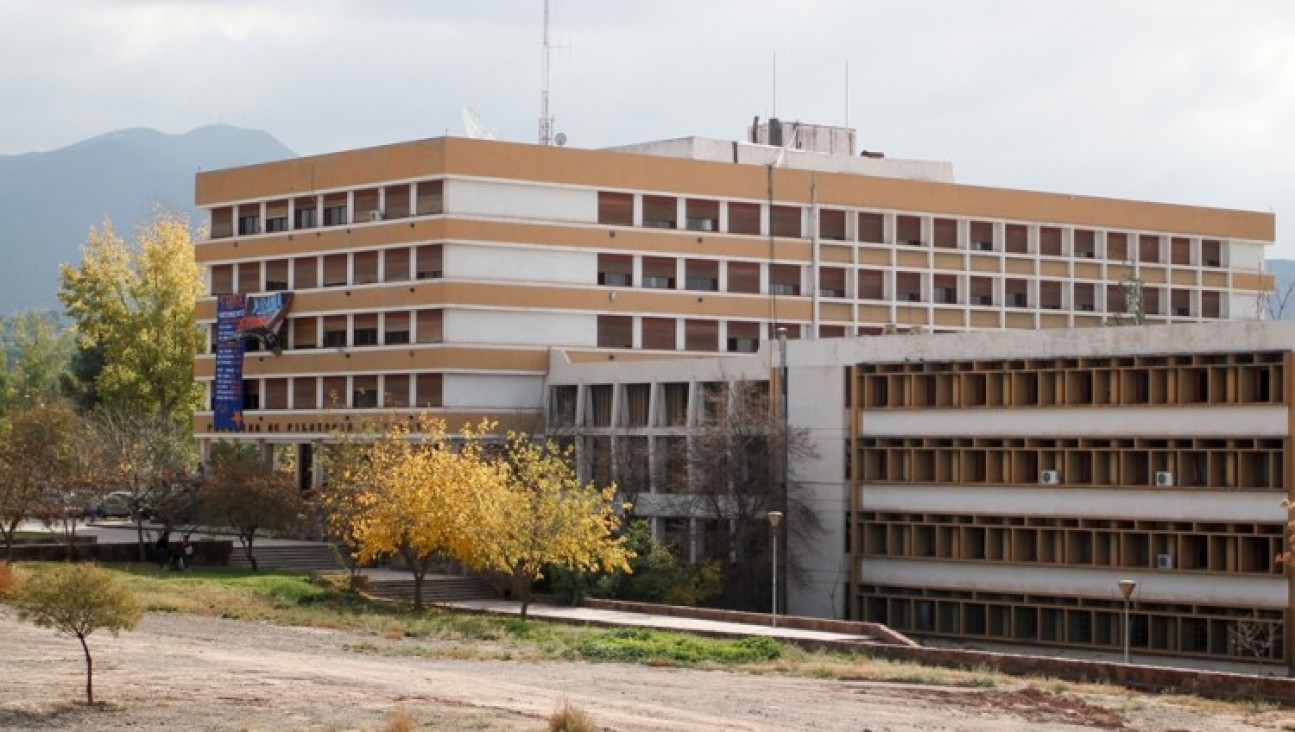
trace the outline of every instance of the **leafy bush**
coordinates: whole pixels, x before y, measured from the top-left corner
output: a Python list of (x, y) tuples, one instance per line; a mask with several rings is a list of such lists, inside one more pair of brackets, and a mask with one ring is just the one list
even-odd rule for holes
[(20, 581), (20, 577), (7, 562), (0, 565), (0, 599), (5, 599), (16, 589)]
[(626, 532), (626, 545), (635, 552), (636, 558), (631, 561), (632, 573), (616, 572), (600, 577), (591, 594), (616, 599), (694, 606), (718, 594), (723, 588), (723, 575), (720, 565), (713, 560), (697, 565), (679, 561), (667, 545), (660, 542), (653, 536), (650, 524), (643, 519), (631, 523)]

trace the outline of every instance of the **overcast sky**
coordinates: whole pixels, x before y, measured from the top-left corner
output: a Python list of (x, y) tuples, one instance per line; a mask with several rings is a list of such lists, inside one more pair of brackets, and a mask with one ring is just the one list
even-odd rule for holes
[[(776, 113), (788, 120), (855, 126), (862, 146), (898, 157), (951, 161), (960, 182), (1277, 212), (1279, 256), (1295, 259), (1295, 3), (1291, 0), (731, 0), (552, 0), (552, 112), (573, 146), (594, 147), (691, 135), (740, 138), (752, 117), (774, 111), (773, 57), (777, 58)], [(0, 0), (0, 154), (50, 150), (120, 127), (149, 127), (173, 133), (216, 122), (268, 131), (299, 153), (308, 154), (462, 132), (461, 108), (472, 107), (504, 140), (535, 141), (539, 111), (543, 0)]]

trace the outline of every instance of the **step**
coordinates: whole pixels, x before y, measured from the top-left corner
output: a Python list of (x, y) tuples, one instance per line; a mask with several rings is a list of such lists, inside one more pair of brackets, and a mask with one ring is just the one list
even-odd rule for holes
[[(446, 602), (485, 599), (498, 599), (498, 594), (487, 584), (477, 577), (428, 577), (423, 584), (422, 600), (430, 602)], [(413, 600), (415, 583), (411, 578), (407, 580), (371, 580), (368, 589), (369, 594), (387, 599), (406, 600)]]

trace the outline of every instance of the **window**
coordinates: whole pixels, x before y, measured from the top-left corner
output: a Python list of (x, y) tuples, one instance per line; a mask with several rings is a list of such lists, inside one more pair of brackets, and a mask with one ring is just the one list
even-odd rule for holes
[(598, 256), (598, 285), (627, 287), (632, 286), (633, 256), (601, 253)]
[(242, 408), (247, 411), (260, 410), (260, 399), (259, 397), (260, 381), (246, 379), (242, 381), (243, 389), (243, 393)]
[(656, 350), (676, 350), (676, 320), (668, 318), (659, 318), (643, 317), (640, 322), (641, 336), (641, 348)]
[(994, 227), (991, 222), (979, 221), (972, 221), (970, 225), (971, 245), (971, 249), (978, 251), (994, 251)]
[(346, 316), (329, 316), (324, 318), (324, 336), (323, 343), (324, 347), (342, 348), (347, 345)]
[(673, 258), (653, 257), (643, 257), (643, 279), (642, 286), (646, 288), (659, 289), (674, 289), (676, 281), (676, 263)]
[(378, 318), (377, 314), (355, 314), (354, 319), (352, 345), (357, 346), (378, 346)]
[(956, 248), (958, 245), (958, 228), (957, 223), (954, 219), (936, 218), (933, 222), (933, 243), (936, 248)]
[(283, 232), (288, 230), (288, 209), (289, 203), (286, 199), (267, 203), (266, 208), (266, 220), (265, 231), (273, 233), (276, 232)]
[(771, 210), (771, 225), (774, 236), (781, 237), (798, 238), (802, 237), (801, 209), (799, 207), (774, 205)]
[(442, 339), (443, 315), (440, 309), (434, 310), (420, 310), (415, 313), (416, 317), (415, 324), (417, 342), (421, 344), (440, 343)]
[(597, 346), (603, 348), (632, 348), (633, 326), (633, 317), (625, 316), (599, 315), (597, 319)]
[(370, 252), (355, 252), (354, 257), (354, 284), (358, 285), (378, 283), (378, 252), (368, 251)]
[(858, 238), (860, 242), (881, 243), (886, 243), (884, 215), (879, 213), (860, 213), (858, 217), (858, 225), (859, 229)]
[(312, 197), (297, 198), (294, 207), (294, 229), (307, 229), (316, 227), (316, 199)]
[(653, 228), (674, 229), (678, 228), (678, 219), (677, 199), (673, 197), (657, 196), (643, 196), (643, 226), (647, 228)]
[(1005, 227), (1005, 251), (1009, 253), (1016, 253), (1023, 254), (1028, 253), (1028, 230), (1026, 226), (1019, 224), (1007, 224)]
[(354, 213), (356, 222), (361, 223), (373, 221), (378, 221), (382, 219), (382, 213), (379, 207), (379, 189), (368, 189), (354, 192)]
[(896, 235), (899, 243), (911, 246), (922, 246), (927, 243), (923, 240), (921, 221), (920, 217), (901, 215), (896, 217)]
[(685, 350), (692, 351), (718, 351), (718, 322), (710, 320), (694, 320), (690, 319), (685, 321)]
[(289, 289), (289, 260), (272, 260), (265, 263), (265, 290), (268, 292), (281, 291), (285, 291)]
[(443, 214), (443, 181), (439, 180), (419, 182), (416, 186), (416, 214), (420, 216)]
[(410, 402), (409, 393), (410, 380), (408, 375), (388, 375), (384, 377), (383, 392), (383, 406), (393, 408), (408, 407)]
[(770, 270), (770, 293), (777, 295), (800, 296), (800, 267), (793, 265), (771, 265)]
[(347, 211), (346, 207), (343, 203), (342, 205), (326, 205), (324, 209), (323, 225), (327, 227), (345, 225), (347, 223)]
[(389, 345), (409, 344), (410, 340), (410, 317), (408, 312), (392, 312), (384, 315), (384, 344)]
[(760, 292), (760, 267), (757, 263), (733, 262), (726, 263), (727, 269), (727, 292), (756, 294)]
[(233, 227), (233, 211), (231, 207), (223, 207), (210, 210), (211, 222), (211, 232), (210, 236), (212, 239), (227, 238), (232, 235)]
[(288, 407), (288, 380), (285, 378), (272, 378), (265, 380), (264, 407), (267, 410), (286, 410)]
[(259, 206), (253, 205), (248, 206), (239, 206), (238, 231), (239, 235), (253, 235), (261, 233), (260, 228)]
[(237, 291), (240, 293), (256, 293), (261, 291), (261, 266), (259, 262), (246, 262), (238, 264), (238, 286)]
[(404, 218), (410, 216), (410, 185), (394, 185), (385, 188), (385, 205), (384, 218), (390, 219)]
[(323, 285), (327, 287), (344, 286), (348, 284), (348, 266), (346, 254), (333, 254), (324, 256), (324, 278)]
[(846, 297), (845, 269), (836, 267), (822, 267), (819, 271), (819, 284), (818, 289), (820, 297), (842, 298)]
[(416, 387), (415, 407), (442, 407), (442, 375), (438, 373), (418, 374), (416, 378)]
[(598, 223), (608, 225), (629, 226), (633, 225), (633, 195), (628, 193), (598, 192)]
[(376, 408), (378, 404), (378, 377), (373, 375), (353, 376), (352, 383), (351, 404), (353, 408)]
[(312, 257), (293, 259), (294, 279), (294, 290), (318, 288), (318, 260)]
[(442, 278), (442, 245), (424, 245), (416, 248), (416, 273), (418, 279)]
[(410, 250), (406, 248), (386, 249), (383, 253), (383, 263), (384, 269), (383, 276), (384, 282), (397, 282), (410, 280)]
[(687, 199), (685, 204), (686, 214), (686, 228), (694, 231), (710, 232), (719, 231), (719, 201), (709, 200)]
[(1062, 233), (1060, 229), (1056, 227), (1041, 227), (1039, 232), (1040, 240), (1039, 244), (1040, 248), (1040, 254), (1047, 256), (1062, 256)]
[(717, 261), (685, 259), (685, 288), (689, 290), (706, 291), (718, 291), (718, 283), (719, 265)]
[(292, 393), (293, 397), (293, 408), (298, 410), (313, 409), (318, 409), (317, 388), (317, 380), (313, 377), (298, 377), (293, 379)]
[(322, 379), (323, 395), (323, 407), (329, 409), (342, 408), (346, 407), (346, 399), (347, 395), (346, 388), (346, 377), (342, 376), (335, 377), (326, 377)]
[(760, 218), (760, 204), (728, 202), (728, 233), (757, 235), (761, 233)]
[(291, 318), (292, 345), (293, 349), (308, 349), (317, 347), (317, 318), (313, 317)]
[(847, 239), (846, 232), (846, 212), (841, 210), (823, 209), (819, 211), (819, 235), (821, 239), (843, 241)]
[(213, 265), (210, 270), (211, 283), (210, 290), (211, 295), (233, 294), (233, 265)]
[(578, 387), (574, 386), (555, 386), (551, 391), (551, 399), (549, 407), (549, 420), (553, 426), (573, 426), (575, 421)]
[(758, 351), (760, 327), (758, 323), (732, 321), (727, 324), (727, 337), (726, 350), (730, 352), (751, 353)]

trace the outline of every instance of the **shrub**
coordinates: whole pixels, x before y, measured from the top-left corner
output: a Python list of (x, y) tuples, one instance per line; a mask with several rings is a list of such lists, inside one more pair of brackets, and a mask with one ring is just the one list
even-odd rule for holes
[(6, 598), (16, 589), (20, 579), (19, 575), (13, 570), (9, 563), (4, 563), (0, 565), (0, 599)]
[(413, 732), (418, 729), (417, 723), (413, 716), (405, 709), (401, 708), (388, 713), (385, 724), (383, 727), (383, 732)]

